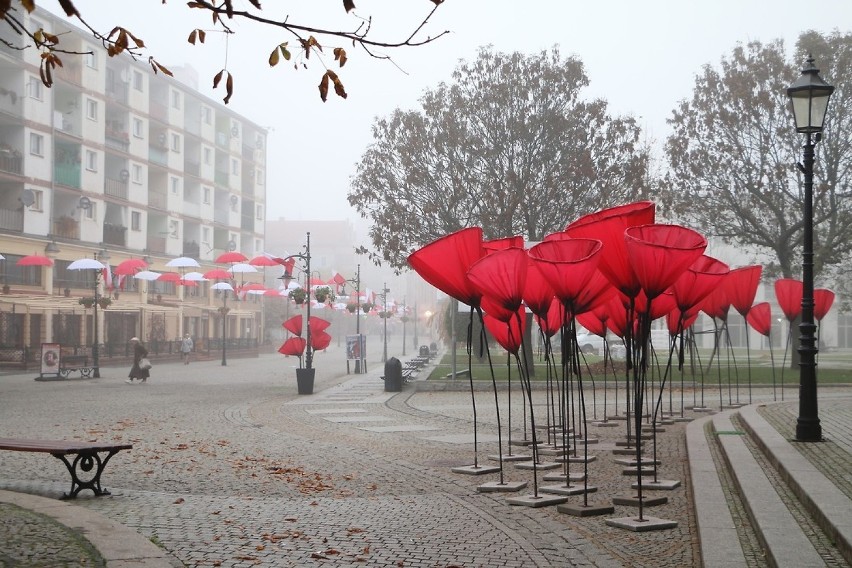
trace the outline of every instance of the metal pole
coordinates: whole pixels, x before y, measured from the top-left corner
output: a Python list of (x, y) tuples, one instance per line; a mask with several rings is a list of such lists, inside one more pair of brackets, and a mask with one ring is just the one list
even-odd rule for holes
[(223, 300), (222, 319), (223, 323), (222, 328), (222, 355), (221, 366), (227, 366), (226, 353), (226, 334), (227, 312), (227, 290), (222, 290), (223, 296)]
[(386, 286), (386, 281), (383, 285), (383, 316), (384, 321), (383, 336), (383, 356), (382, 361), (385, 362), (387, 361), (387, 322), (388, 318), (387, 309), (387, 294), (389, 291)]
[(93, 378), (100, 378), (99, 361), (99, 355), (98, 334), (99, 330), (98, 323), (98, 302), (99, 298), (98, 291), (98, 282), (100, 271), (95, 271), (94, 288), (94, 333), (92, 353), (93, 359)]
[(360, 290), (360, 264), (357, 265), (356, 284), (356, 309), (355, 313), (356, 317), (356, 323), (357, 347), (358, 358), (355, 363), (355, 374), (360, 374), (362, 370), (363, 348), (360, 331), (360, 317), (361, 313)]
[(307, 370), (312, 368), (313, 352), (311, 344), (311, 330), (310, 321), (311, 317), (310, 280), (311, 276), (310, 259), (310, 232), (306, 232), (306, 252), (305, 256), (306, 264), (307, 303), (306, 316), (307, 320), (306, 333), (306, 344), (305, 361)]
[(802, 276), (803, 284), (802, 311), (800, 327), (800, 375), (799, 414), (796, 427), (796, 441), (822, 441), (821, 428), (818, 412), (816, 373), (816, 355), (818, 351), (815, 340), (814, 307), (813, 242), (813, 188), (814, 144), (811, 133), (808, 133), (804, 151), (804, 157), (801, 169), (804, 174), (804, 222)]
[(413, 320), (414, 325), (413, 342), (413, 347), (415, 351), (419, 348), (418, 331), (418, 310), (416, 300), (414, 305)]
[(403, 333), (402, 342), (403, 340), (402, 349), (402, 355), (405, 356), (406, 354), (406, 331), (407, 319), (405, 299), (403, 301)]

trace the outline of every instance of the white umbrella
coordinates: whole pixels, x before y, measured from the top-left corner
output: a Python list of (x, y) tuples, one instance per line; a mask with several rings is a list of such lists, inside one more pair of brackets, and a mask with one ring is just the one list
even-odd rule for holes
[(1, 253), (0, 256), (0, 260), (5, 260), (5, 258)]
[(231, 284), (226, 282), (219, 282), (217, 283), (212, 285), (211, 288), (213, 290), (228, 290), (233, 292), (234, 290)]
[(233, 273), (253, 273), (258, 271), (255, 266), (245, 263), (235, 263), (227, 270)]
[(266, 291), (265, 289), (251, 289), (253, 290), (249, 290), (245, 293), (249, 294), (254, 295), (264, 295)]
[(185, 274), (183, 279), (189, 281), (194, 281), (198, 282), (201, 281), (207, 281), (203, 274), (199, 272), (190, 272)]
[(145, 270), (136, 273), (132, 276), (135, 278), (148, 281), (152, 281), (156, 280), (160, 277), (160, 273), (152, 271)]
[(79, 259), (72, 262), (68, 265), (67, 269), (72, 270), (83, 270), (90, 269), (103, 270), (105, 267), (105, 265), (94, 259), (88, 258), (82, 258), (84, 259)]
[(180, 268), (193, 267), (200, 267), (200, 264), (196, 260), (189, 257), (179, 257), (174, 259), (173, 259), (166, 263), (166, 267), (176, 267)]

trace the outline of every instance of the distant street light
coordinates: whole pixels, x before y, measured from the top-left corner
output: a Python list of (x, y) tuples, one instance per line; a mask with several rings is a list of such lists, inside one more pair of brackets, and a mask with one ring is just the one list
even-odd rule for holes
[(816, 326), (814, 321), (813, 226), (813, 169), (815, 158), (815, 146), (821, 139), (825, 116), (834, 87), (826, 83), (819, 75), (819, 71), (814, 65), (814, 59), (809, 56), (800, 78), (787, 89), (793, 111), (797, 132), (806, 135), (802, 163), (797, 166), (804, 176), (804, 212), (802, 278), (803, 284), (802, 311), (800, 328), (800, 378), (799, 411), (796, 428), (796, 440), (805, 442), (822, 441), (821, 427), (818, 412), (816, 370), (816, 356), (818, 349), (815, 338)]
[(383, 338), (383, 356), (382, 361), (385, 362), (387, 361), (387, 322), (388, 318), (387, 305), (387, 296), (390, 291), (386, 286), (386, 281), (383, 285), (382, 295), (383, 297), (383, 317), (384, 321)]

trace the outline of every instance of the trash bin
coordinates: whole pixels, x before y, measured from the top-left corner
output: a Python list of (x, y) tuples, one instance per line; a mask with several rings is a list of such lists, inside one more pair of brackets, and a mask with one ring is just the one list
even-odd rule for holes
[(421, 345), (419, 348), (419, 355), (421, 356), (430, 357), (430, 350), (428, 346), (426, 345)]
[(397, 358), (392, 357), (386, 361), (384, 369), (385, 392), (401, 392), (402, 388), (402, 364)]

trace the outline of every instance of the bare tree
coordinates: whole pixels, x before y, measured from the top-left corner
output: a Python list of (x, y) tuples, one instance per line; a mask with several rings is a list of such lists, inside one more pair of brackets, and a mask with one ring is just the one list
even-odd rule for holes
[[(282, 17), (265, 17), (259, 0), (247, 0), (239, 4), (245, 9), (237, 9), (234, 0), (193, 0), (186, 3), (187, 8), (198, 11), (203, 21), (212, 21), (214, 28), (228, 34), (235, 34), (231, 23), (236, 20), (244, 20), (284, 31), (291, 40), (270, 45), (271, 51), (263, 55), (271, 66), (277, 66), (281, 60), (292, 61), (295, 68), (307, 68), (311, 54), (324, 70), (318, 86), (321, 99), (326, 102), (330, 87), (341, 98), (347, 97), (343, 83), (337, 72), (329, 68), (324, 59), (327, 53), (332, 54), (336, 67), (343, 68), (349, 56), (343, 45), (358, 46), (371, 57), (382, 59), (391, 57), (376, 50), (421, 46), (436, 40), (448, 32), (427, 35), (424, 30), (443, 0), (423, 0), (432, 4), (431, 10), (411, 29), (404, 31), (399, 39), (377, 39), (372, 36), (372, 16), (362, 17), (357, 14), (354, 0), (343, 0), (342, 9), (353, 17), (353, 27), (348, 30), (338, 30), (319, 22), (298, 22), (286, 15)], [(81, 55), (86, 53), (63, 49), (60, 36), (49, 33), (42, 29), (34, 30), (28, 29), (12, 0), (0, 0), (0, 19), (16, 34), (27, 37), (29, 45), (41, 50), (40, 77), (47, 87), (52, 86), (55, 67), (63, 65), (60, 55)], [(125, 53), (136, 60), (144, 56), (146, 45), (142, 37), (123, 26), (116, 25), (109, 31), (95, 29), (87, 21), (71, 0), (57, 0), (66, 16), (77, 21), (101, 42), (111, 57)], [(227, 104), (233, 95), (235, 83), (233, 71), (226, 66), (213, 77), (214, 89), (223, 84), (226, 94), (223, 100)], [(207, 32), (200, 27), (188, 31), (188, 42), (196, 46), (205, 42)], [(171, 75), (171, 71), (151, 56), (147, 56), (153, 71)], [(19, 0), (20, 9), (31, 12), (36, 9), (36, 0)], [(0, 42), (13, 49), (19, 49), (18, 45), (0, 36)], [(342, 42), (343, 46), (328, 45), (330, 41)]]
[(453, 84), (442, 84), (422, 95), (420, 111), (397, 111), (373, 124), (374, 143), (366, 150), (351, 183), (349, 201), (362, 216), (372, 220), (371, 239), (378, 258), (400, 269), (413, 248), (466, 226), (481, 226), (487, 239), (519, 235), (538, 241), (547, 233), (564, 228), (575, 216), (642, 196), (648, 164), (648, 149), (639, 146), (640, 129), (632, 118), (611, 118), (604, 100), (581, 101), (581, 89), (589, 84), (581, 62), (575, 58), (562, 59), (557, 48), (532, 55), (495, 53), (491, 48), (482, 48), (474, 62), (462, 62), (453, 73)]
[(708, 235), (718, 236), (758, 253), (769, 253), (776, 259), (766, 267), (765, 274), (793, 277), (799, 273), (803, 224), (803, 176), (795, 165), (801, 158), (802, 136), (796, 133), (785, 89), (797, 78), (808, 54), (812, 53), (823, 76), (838, 87), (831, 100), (822, 141), (817, 146), (814, 193), (815, 273), (827, 276), (826, 268), (840, 266), (849, 259), (849, 243), (852, 238), (852, 144), (852, 89), (842, 81), (852, 73), (852, 36), (836, 32), (826, 37), (811, 31), (800, 36), (793, 61), (787, 60), (781, 40), (764, 45), (758, 42), (737, 46), (728, 57), (723, 58), (719, 69), (707, 65), (696, 79), (692, 98), (681, 103), (669, 121), (675, 130), (665, 145), (670, 170), (663, 180), (663, 202), (673, 213), (688, 219)]

